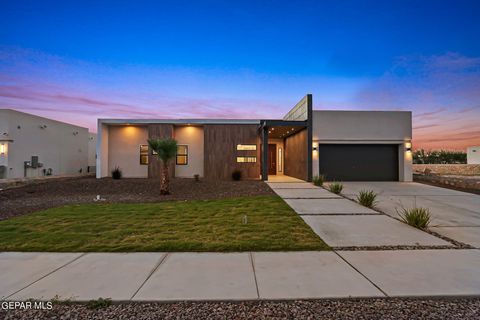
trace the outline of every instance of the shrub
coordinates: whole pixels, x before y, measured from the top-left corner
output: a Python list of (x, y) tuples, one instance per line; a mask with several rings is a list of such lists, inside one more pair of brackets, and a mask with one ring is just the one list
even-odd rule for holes
[(197, 182), (201, 181), (200, 180), (200, 175), (198, 174), (194, 174), (194, 180)]
[(112, 178), (115, 179), (121, 179), (122, 177), (122, 172), (118, 166), (113, 169), (115, 170), (112, 170), (111, 175), (112, 173)]
[(87, 303), (87, 307), (90, 309), (96, 309), (105, 308), (111, 305), (112, 301), (110, 298), (99, 298), (95, 300), (91, 300)]
[(421, 229), (427, 229), (431, 221), (431, 216), (429, 208), (419, 208), (414, 208), (408, 209), (402, 208), (401, 212), (398, 213), (402, 220), (406, 223), (414, 227)]
[(371, 190), (361, 190), (357, 196), (357, 201), (362, 205), (369, 208), (373, 208), (377, 202), (376, 199), (377, 194), (375, 193)]
[(332, 192), (336, 194), (340, 194), (343, 189), (343, 185), (342, 184), (337, 182), (334, 182), (330, 184), (329, 189)]
[(420, 149), (413, 152), (413, 163), (416, 164), (467, 164), (467, 156), (465, 152), (461, 151), (455, 151), (437, 150), (425, 151), (424, 149)]
[(238, 181), (242, 179), (242, 172), (240, 170), (236, 170), (234, 171), (233, 171), (232, 175), (232, 179), (236, 181)]
[(314, 185), (318, 186), (322, 186), (325, 180), (325, 176), (323, 175), (317, 175), (313, 177), (312, 181), (314, 184)]

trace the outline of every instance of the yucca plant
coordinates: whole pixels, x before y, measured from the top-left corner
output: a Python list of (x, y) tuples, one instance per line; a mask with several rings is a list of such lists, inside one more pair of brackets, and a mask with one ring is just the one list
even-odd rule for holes
[(317, 175), (313, 177), (312, 181), (314, 184), (314, 185), (318, 186), (322, 186), (325, 180), (325, 176), (323, 175)]
[(177, 148), (177, 141), (173, 139), (165, 139), (151, 138), (153, 139), (148, 139), (148, 143), (151, 149), (156, 152), (157, 155), (162, 162), (160, 194), (162, 195), (166, 195), (170, 194), (169, 187), (169, 164), (172, 159), (176, 156)]
[(240, 170), (234, 170), (232, 173), (232, 178), (234, 181), (238, 181), (242, 179), (242, 171)]
[(117, 166), (111, 171), (112, 179), (121, 179), (122, 177), (122, 173), (121, 169)]
[(336, 182), (334, 182), (329, 185), (329, 190), (334, 193), (336, 194), (340, 194), (343, 189), (343, 184)]
[(369, 208), (373, 208), (376, 204), (377, 203), (376, 198), (377, 194), (375, 193), (371, 190), (361, 190), (357, 196), (357, 201), (362, 205)]
[(406, 223), (416, 228), (423, 229), (427, 229), (431, 221), (431, 214), (429, 209), (420, 207), (418, 208), (412, 208), (410, 209), (402, 208), (401, 212), (398, 213), (402, 220)]

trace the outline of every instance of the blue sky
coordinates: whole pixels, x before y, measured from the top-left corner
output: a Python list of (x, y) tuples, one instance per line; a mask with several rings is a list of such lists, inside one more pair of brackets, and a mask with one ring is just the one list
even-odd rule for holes
[(266, 118), (280, 117), (306, 93), (313, 93), (315, 109), (396, 110), (412, 110), (414, 114), (414, 136), (417, 146), (459, 148), (480, 142), (478, 123), (480, 116), (480, 1), (234, 1), (0, 1), (0, 107), (13, 108), (87, 126), (94, 130), (97, 117), (167, 117), (221, 117)]

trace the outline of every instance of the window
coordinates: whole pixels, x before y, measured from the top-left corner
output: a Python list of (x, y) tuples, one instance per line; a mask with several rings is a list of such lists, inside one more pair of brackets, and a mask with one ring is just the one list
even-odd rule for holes
[(237, 150), (240, 151), (246, 151), (253, 150), (253, 151), (257, 150), (257, 146), (254, 144), (250, 144), (246, 145), (238, 144), (237, 146)]
[(252, 157), (237, 157), (236, 159), (238, 164), (239, 163), (255, 163), (256, 161), (256, 157), (254, 156)]
[(282, 165), (283, 155), (282, 148), (278, 148), (278, 172), (282, 172)]
[(176, 164), (179, 165), (187, 165), (188, 163), (188, 146), (186, 145), (178, 145), (177, 147)]
[(140, 164), (143, 165), (148, 165), (148, 145), (140, 145)]

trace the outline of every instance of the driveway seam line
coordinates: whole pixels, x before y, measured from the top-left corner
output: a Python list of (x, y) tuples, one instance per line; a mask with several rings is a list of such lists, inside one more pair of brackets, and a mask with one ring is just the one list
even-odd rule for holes
[(376, 288), (383, 294), (387, 297), (389, 297), (389, 295), (377, 285), (365, 275), (361, 272), (348, 261), (338, 253), (334, 250), (332, 251), (338, 256), (346, 263), (357, 272), (362, 276)]
[(70, 261), (69, 261), (57, 268), (48, 273), (36, 280), (32, 282), (26, 286), (20, 289), (5, 297), (5, 299), (7, 299), (25, 289), (40, 281), (45, 278), (61, 269), (88, 254), (88, 253), (85, 252)]
[(254, 263), (253, 253), (251, 252), (249, 252), (249, 256), (251, 264), (253, 271), (253, 273), (255, 284), (257, 294), (257, 298), (260, 299), (258, 284), (256, 274)]
[(162, 256), (154, 267), (150, 272), (147, 277), (142, 283), (139, 287), (134, 293), (129, 300), (132, 300), (136, 295), (143, 287), (148, 280), (150, 279), (153, 274), (160, 266), (166, 259), (169, 254), (168, 252)]

